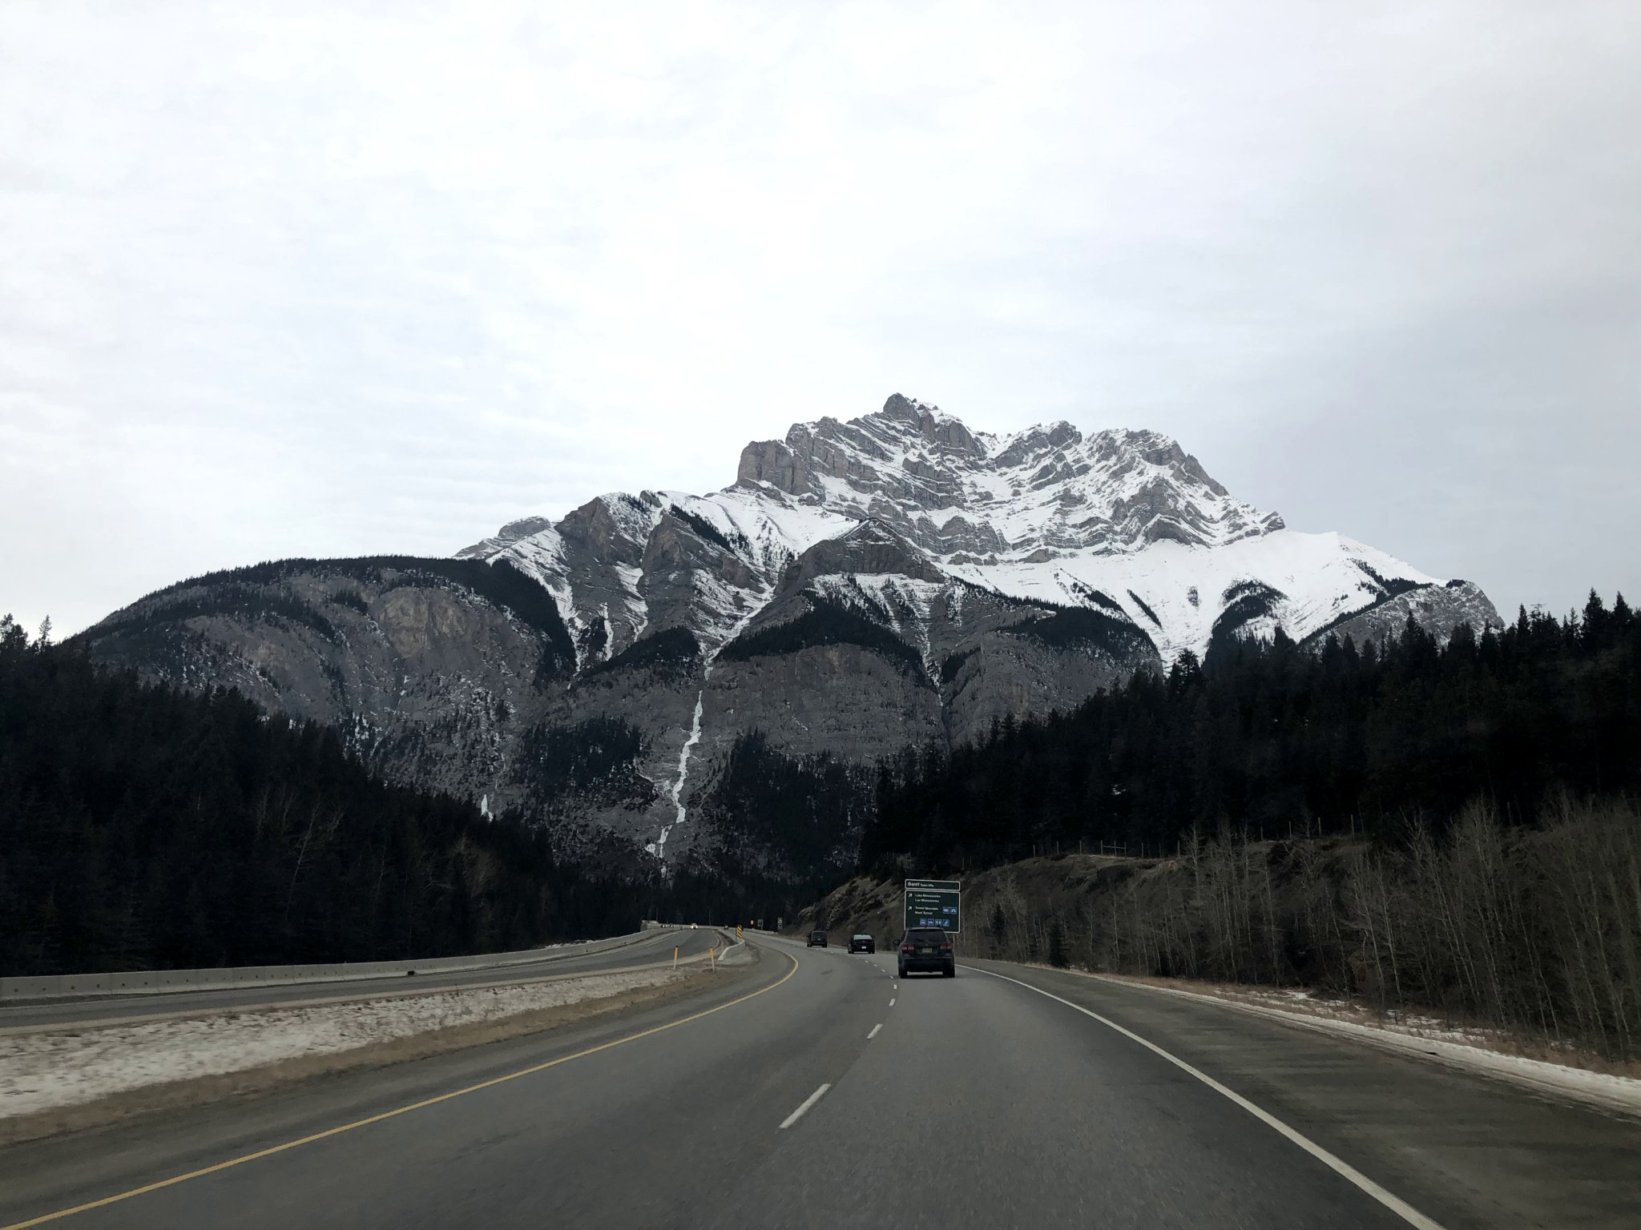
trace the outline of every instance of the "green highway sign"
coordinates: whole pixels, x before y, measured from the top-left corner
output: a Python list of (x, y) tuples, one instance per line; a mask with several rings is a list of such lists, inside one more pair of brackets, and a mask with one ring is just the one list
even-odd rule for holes
[(904, 883), (904, 926), (908, 929), (915, 927), (938, 927), (953, 934), (960, 933), (960, 881), (907, 879)]

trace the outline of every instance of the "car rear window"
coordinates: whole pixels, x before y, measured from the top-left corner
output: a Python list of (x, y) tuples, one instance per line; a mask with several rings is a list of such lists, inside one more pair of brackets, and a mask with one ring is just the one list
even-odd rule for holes
[(943, 942), (946, 938), (946, 934), (943, 930), (930, 928), (914, 929), (907, 932), (907, 941), (915, 943)]

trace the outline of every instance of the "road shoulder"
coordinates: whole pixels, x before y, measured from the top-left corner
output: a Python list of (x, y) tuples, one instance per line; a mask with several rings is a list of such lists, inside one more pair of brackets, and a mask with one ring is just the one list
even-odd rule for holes
[(1627, 1115), (1547, 1096), (1414, 1055), (1363, 1045), (1357, 1040), (1207, 1003), (1062, 971), (990, 961), (966, 961), (966, 965), (1005, 974), (1091, 1010), (1201, 1071), (1317, 1143), (1445, 1226), (1634, 1225), (1641, 1221), (1641, 1197), (1634, 1184), (1634, 1159), (1641, 1155), (1641, 1122)]

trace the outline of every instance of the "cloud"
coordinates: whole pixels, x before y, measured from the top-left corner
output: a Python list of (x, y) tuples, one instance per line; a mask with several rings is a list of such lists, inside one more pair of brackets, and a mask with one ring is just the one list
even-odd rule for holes
[(141, 12), (59, 2), (0, 11), (0, 355), (0, 606), (73, 629), (182, 574), (279, 555), (456, 549), (517, 515), (561, 512), (606, 489), (710, 489), (731, 480), (739, 447), (804, 418), (865, 413), (901, 389), (995, 431), (1053, 418), (1170, 430), (1235, 492), (1305, 528), (1342, 530), (1434, 571), (1473, 576), (1501, 600), (1570, 605), (1590, 583), (1641, 591), (1631, 543), (1641, 525), (1627, 482), (1641, 420), (1634, 341), (1641, 311), (1640, 16), (1621, 5), (1494, 3), (1353, 10), (1304, 5), (776, 5), (144, 6)]

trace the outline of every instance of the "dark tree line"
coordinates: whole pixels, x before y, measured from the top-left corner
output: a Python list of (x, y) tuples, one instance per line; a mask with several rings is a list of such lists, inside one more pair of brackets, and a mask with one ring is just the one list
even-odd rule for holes
[(743, 634), (723, 647), (719, 655), (722, 660), (749, 660), (761, 656), (778, 656), (794, 653), (804, 648), (840, 644), (854, 645), (880, 654), (906, 676), (921, 677), (925, 671), (918, 652), (876, 621), (842, 603), (827, 598), (809, 597), (809, 610), (787, 622)]
[(1501, 631), (1461, 629), (1443, 646), (1411, 619), (1397, 639), (1359, 646), (1331, 635), (1314, 651), (1278, 634), (1273, 641), (1240, 640), (1217, 646), (1205, 666), (1185, 654), (1166, 675), (1138, 673), (1123, 687), (1097, 694), (1072, 713), (1042, 720), (1002, 721), (979, 746), (909, 752), (878, 772), (876, 813), (863, 835), (861, 866), (881, 869), (904, 855), (929, 868), (990, 865), (1044, 851), (1102, 842), (1169, 852), (1192, 834), (1229, 830), (1259, 835), (1363, 833), (1398, 840), (1416, 815), (1440, 831), (1470, 800), (1487, 799), (1509, 825), (1531, 823), (1547, 799), (1566, 791), (1579, 796), (1614, 795), (1641, 787), (1641, 621), (1620, 596), (1610, 608), (1592, 591), (1585, 609), (1562, 620), (1526, 611)]
[(34, 643), (7, 617), (0, 621), (0, 974), (410, 958), (498, 950), (632, 929), (642, 905), (625, 884), (588, 877), (555, 862), (545, 834), (509, 816), (487, 821), (470, 802), (387, 784), (346, 755), (334, 730), (266, 714), (236, 693), (218, 690), (200, 696), (142, 683), (130, 673), (97, 670), (76, 647)]

